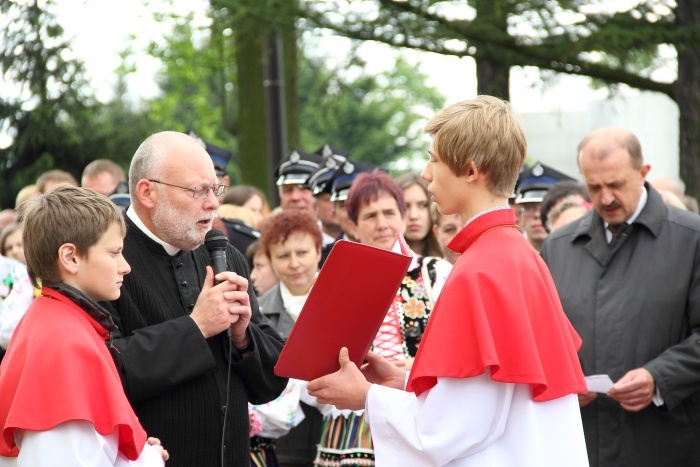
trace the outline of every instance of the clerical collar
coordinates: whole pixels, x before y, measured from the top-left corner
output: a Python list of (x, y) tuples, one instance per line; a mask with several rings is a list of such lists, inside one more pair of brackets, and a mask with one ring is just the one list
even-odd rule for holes
[(499, 210), (508, 209), (512, 209), (510, 206), (506, 205), (502, 206), (496, 206), (488, 208), (479, 212), (470, 218), (464, 225), (465, 226), (467, 225), (479, 217), (486, 214), (490, 212), (493, 212)]
[(126, 215), (131, 219), (135, 226), (150, 238), (154, 241), (161, 245), (164, 249), (170, 256), (174, 256), (182, 250), (163, 241), (147, 228), (145, 224), (141, 220), (138, 215), (131, 204), (127, 210)]
[[(626, 224), (632, 224), (640, 214), (646, 204), (648, 200), (648, 193), (645, 187), (641, 186), (642, 193), (636, 210), (630, 218), (625, 221)], [(612, 239), (613, 233), (609, 228), (609, 223), (604, 221), (605, 232), (608, 243), (610, 243)]]

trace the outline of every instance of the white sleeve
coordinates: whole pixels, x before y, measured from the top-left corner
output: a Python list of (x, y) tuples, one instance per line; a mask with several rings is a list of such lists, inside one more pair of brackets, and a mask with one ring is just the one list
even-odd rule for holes
[(302, 391), (308, 393), (305, 387), (306, 382), (295, 379), (289, 379), (287, 386), (282, 393), (276, 399), (265, 404), (255, 405), (252, 406), (257, 413), (260, 419), (262, 431), (258, 435), (268, 438), (278, 439), (286, 434), (294, 427), (303, 421), (305, 417), (300, 405), (300, 395)]
[(372, 434), (377, 465), (390, 466), (417, 465), (444, 465), (453, 460), (468, 456), (487, 447), (500, 437), (504, 431), (510, 408), (515, 385), (508, 383), (493, 383), (487, 374), (476, 377), (460, 379), (440, 378), (435, 386), (417, 397), (412, 393), (372, 384), (367, 396), (367, 416)]
[(435, 303), (439, 297), (440, 294), (452, 269), (452, 264), (445, 260), (439, 260), (435, 266), (436, 274), (436, 278), (435, 282), (432, 286), (432, 295), (433, 303)]
[[(307, 382), (302, 382), (304, 383), (301, 388), (300, 397), (300, 401), (305, 403), (310, 406), (316, 408), (324, 418), (330, 416), (334, 418), (340, 415), (348, 416), (353, 411), (347, 410), (339, 410), (332, 405), (319, 403), (315, 397), (310, 396), (306, 387)], [(362, 411), (356, 411), (356, 413), (362, 413)]]
[[(114, 465), (116, 467), (163, 467), (165, 463), (164, 462), (161, 453), (153, 446), (146, 443), (139, 457), (135, 461), (130, 461), (120, 453), (119, 453)], [(163, 448), (167, 450), (167, 446)]]
[(108, 466), (131, 467), (162, 467), (164, 463), (161, 457), (153, 447), (147, 445), (137, 461), (130, 461), (118, 452), (118, 433), (114, 432), (105, 436), (98, 434), (91, 422), (81, 420), (77, 420), (63, 423), (49, 430), (44, 431), (16, 430), (15, 436), (19, 451), (16, 466), (21, 467), (104, 467)]
[(17, 325), (34, 299), (34, 288), (25, 270), (23, 265), (17, 262), (18, 266), (13, 271), (13, 287), (9, 294), (0, 304), (0, 347), (7, 349), (11, 338)]

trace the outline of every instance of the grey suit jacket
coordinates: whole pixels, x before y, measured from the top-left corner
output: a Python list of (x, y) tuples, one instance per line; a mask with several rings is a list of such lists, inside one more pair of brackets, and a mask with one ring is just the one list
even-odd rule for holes
[(292, 328), (295, 322), (291, 316), (286, 312), (281, 294), (280, 283), (279, 282), (258, 299), (261, 312), (270, 320), (275, 328), (282, 338), (287, 339)]
[(637, 412), (628, 412), (617, 402), (603, 394), (581, 410), (583, 425), (591, 467), (628, 465), (638, 467), (673, 466), (700, 466), (700, 447), (696, 441), (700, 436), (700, 286), (700, 217), (666, 205), (656, 190), (647, 184), (648, 200), (638, 217), (609, 245), (606, 239), (603, 219), (593, 210), (580, 219), (553, 232), (545, 242), (541, 253), (547, 264), (557, 287), (564, 311), (584, 342), (578, 353), (585, 375), (608, 374), (615, 382), (632, 369), (644, 368), (650, 372), (665, 402), (660, 408), (652, 404)]

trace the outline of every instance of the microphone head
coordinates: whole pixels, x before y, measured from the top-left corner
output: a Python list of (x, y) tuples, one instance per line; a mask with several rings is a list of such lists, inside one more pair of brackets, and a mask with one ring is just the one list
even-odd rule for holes
[(220, 230), (216, 229), (212, 229), (206, 234), (204, 243), (209, 252), (220, 250), (224, 250), (228, 244), (228, 240), (224, 232)]

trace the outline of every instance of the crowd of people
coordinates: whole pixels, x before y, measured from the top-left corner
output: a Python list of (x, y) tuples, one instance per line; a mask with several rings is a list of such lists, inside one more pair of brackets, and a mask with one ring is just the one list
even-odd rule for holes
[[(111, 160), (97, 159), (86, 166), (79, 180), (61, 169), (47, 172), (17, 194), (15, 208), (0, 211), (0, 465), (91, 465), (354, 466), (384, 465), (525, 466), (700, 466), (700, 450), (694, 441), (700, 430), (700, 223), (697, 204), (678, 179), (665, 176), (650, 180), (638, 138), (625, 129), (605, 127), (591, 131), (571, 153), (577, 157), (581, 181), (541, 162), (527, 163), (524, 131), (507, 103), (487, 95), (445, 107), (425, 127), (432, 142), (424, 171), (396, 175), (352, 158), (352, 152), (327, 144), (311, 153), (294, 148), (274, 170), (280, 204), (273, 207), (258, 187), (231, 184), (228, 174), (231, 152), (186, 133), (166, 131), (149, 136), (136, 150), (127, 172)], [(310, 382), (276, 376), (274, 365), (334, 244), (341, 239), (389, 250), (400, 236), (411, 249), (412, 260), (362, 367), (356, 367), (341, 349), (338, 372)], [(226, 271), (215, 270), (210, 229), (223, 231)], [(603, 389), (591, 382), (610, 377)]]

